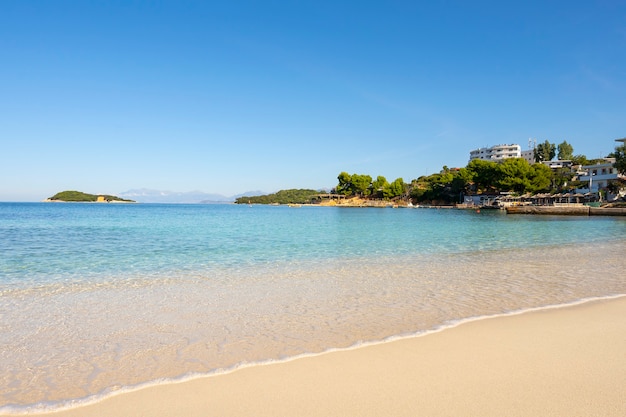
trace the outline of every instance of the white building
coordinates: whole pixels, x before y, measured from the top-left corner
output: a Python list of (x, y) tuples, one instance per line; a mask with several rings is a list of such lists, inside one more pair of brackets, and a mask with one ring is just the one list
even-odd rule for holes
[(574, 163), (570, 160), (557, 160), (553, 161), (542, 161), (541, 163), (547, 166), (552, 169), (567, 168), (572, 168), (573, 164)]
[(497, 162), (509, 158), (517, 158), (521, 157), (521, 149), (520, 145), (516, 144), (512, 144), (508, 145), (499, 145), (477, 149), (470, 151), (470, 161), (476, 159), (488, 160)]
[(530, 150), (521, 151), (521, 153), (520, 157), (525, 159), (531, 165), (535, 163), (534, 149), (528, 149)]
[(601, 189), (606, 188), (610, 180), (614, 180), (618, 178), (618, 170), (612, 166), (615, 162), (615, 158), (605, 158), (604, 162), (597, 164), (582, 166), (583, 175), (579, 175), (578, 180), (587, 184), (587, 187), (576, 190), (579, 192), (589, 192), (596, 193)]

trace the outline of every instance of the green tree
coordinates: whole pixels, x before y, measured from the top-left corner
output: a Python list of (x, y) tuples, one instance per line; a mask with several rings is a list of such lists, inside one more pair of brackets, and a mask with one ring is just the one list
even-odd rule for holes
[(573, 164), (576, 165), (589, 165), (589, 161), (585, 155), (579, 154), (581, 155), (576, 155), (571, 158)]
[(348, 195), (352, 193), (351, 175), (349, 173), (345, 172), (341, 172), (338, 176), (338, 184), (335, 191), (339, 194), (341, 194)]
[(572, 189), (572, 181), (575, 175), (571, 168), (567, 168), (557, 168), (552, 171), (552, 185), (555, 190), (559, 192)]
[(495, 191), (495, 187), (500, 177), (501, 173), (497, 163), (493, 161), (474, 159), (468, 163), (466, 168), (467, 172), (466, 174), (468, 179), (474, 184), (475, 191), (479, 193), (491, 191)]
[(354, 174), (351, 177), (352, 188), (353, 194), (358, 194), (362, 196), (368, 196), (371, 192), (372, 177), (368, 175)]
[(398, 178), (383, 189), (383, 193), (384, 197), (390, 199), (395, 197), (402, 196), (405, 192), (405, 186), (404, 182), (402, 178)]
[(371, 193), (372, 178), (368, 175), (354, 174), (351, 175), (346, 172), (341, 172), (338, 177), (338, 183), (336, 190), (337, 194), (366, 196)]
[(616, 160), (613, 166), (617, 169), (620, 174), (626, 175), (626, 144), (624, 144), (616, 147), (614, 153), (613, 151), (613, 156)]
[(453, 178), (450, 184), (451, 190), (449, 191), (454, 195), (455, 200), (462, 193), (468, 193), (471, 180), (471, 175), (466, 168), (460, 168), (457, 172), (453, 174)]
[(507, 158), (498, 167), (500, 171), (499, 180), (497, 184), (498, 189), (505, 191), (511, 191), (522, 194), (531, 188), (531, 172), (532, 170), (530, 165), (524, 158)]
[(378, 176), (376, 180), (372, 183), (372, 194), (373, 196), (382, 197), (383, 195), (384, 189), (390, 185), (384, 176)]
[[(472, 177), (470, 171), (465, 168), (458, 170), (449, 170), (444, 168), (441, 172), (425, 177), (424, 176), (411, 182), (409, 196), (417, 202), (423, 202), (425, 201), (436, 204), (450, 204), (459, 201), (461, 192), (466, 192), (470, 185)], [(496, 164), (489, 161), (489, 164)]]
[(429, 191), (429, 183), (426, 176), (422, 176), (417, 179), (414, 179), (411, 183), (410, 188), (410, 192), (409, 194), (412, 199), (417, 202), (421, 202), (426, 200), (425, 194)]
[(531, 166), (530, 180), (531, 186), (525, 191), (532, 193), (543, 191), (548, 191), (553, 177), (553, 173), (551, 169), (545, 165), (536, 163)]
[(572, 160), (573, 158), (573, 146), (566, 141), (563, 141), (562, 143), (558, 145), (558, 159), (561, 160)]
[(534, 156), (535, 162), (550, 161), (556, 156), (556, 145), (552, 144), (547, 139), (544, 143), (538, 144), (534, 151)]

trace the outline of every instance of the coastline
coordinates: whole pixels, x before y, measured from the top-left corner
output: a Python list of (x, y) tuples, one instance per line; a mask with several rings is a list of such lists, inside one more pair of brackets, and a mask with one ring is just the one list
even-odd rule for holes
[(51, 413), (33, 413), (29, 415), (64, 417), (118, 415), (170, 416), (239, 415), (271, 416), (286, 415), (315, 416), (340, 415), (417, 415), (519, 415), (620, 416), (626, 414), (622, 388), (626, 383), (626, 320), (626, 296), (563, 306), (557, 306), (493, 317), (477, 318), (428, 334), (264, 365), (245, 367), (233, 372), (174, 383), (156, 385), (109, 397), (97, 403)]

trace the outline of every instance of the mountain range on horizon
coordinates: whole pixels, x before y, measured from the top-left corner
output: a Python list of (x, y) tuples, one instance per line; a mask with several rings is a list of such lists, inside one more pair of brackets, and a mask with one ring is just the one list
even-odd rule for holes
[(132, 189), (116, 194), (121, 198), (133, 200), (142, 203), (170, 203), (191, 204), (198, 203), (202, 204), (221, 203), (233, 203), (237, 198), (247, 196), (256, 196), (266, 194), (264, 191), (248, 191), (241, 194), (230, 196), (225, 196), (221, 194), (207, 193), (199, 191), (180, 192), (174, 191), (168, 191), (148, 189), (143, 188), (141, 189)]

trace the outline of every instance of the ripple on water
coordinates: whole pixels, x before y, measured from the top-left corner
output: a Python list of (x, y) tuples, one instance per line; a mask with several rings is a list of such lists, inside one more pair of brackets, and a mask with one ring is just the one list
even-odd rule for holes
[(458, 253), (420, 254), (319, 261), (289, 261), (214, 270), (181, 271), (176, 275), (157, 277), (129, 276), (116, 281), (43, 286), (5, 291), (0, 299), (1, 324), (0, 343), (11, 348), (0, 351), (0, 405), (14, 404), (18, 406), (44, 402), (60, 402), (70, 398), (81, 398), (151, 381), (230, 368), (239, 365), (352, 346), (356, 343), (381, 340), (399, 335), (425, 331), (462, 319), (572, 302), (579, 299), (626, 293), (626, 283), (623, 277), (625, 242), (613, 241), (591, 245), (583, 250), (575, 245), (558, 245), (540, 248), (473, 251)]

